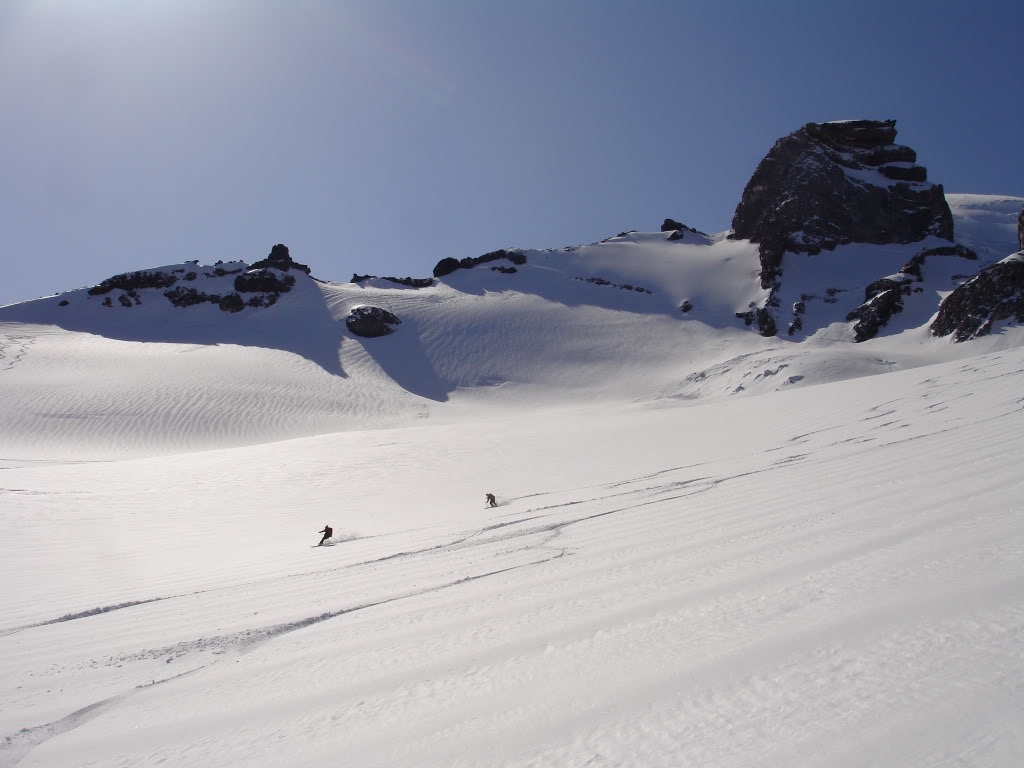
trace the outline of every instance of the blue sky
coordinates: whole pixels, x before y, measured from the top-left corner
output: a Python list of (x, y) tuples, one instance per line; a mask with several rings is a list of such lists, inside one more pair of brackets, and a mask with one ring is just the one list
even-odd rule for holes
[(625, 229), (656, 230), (666, 216), (711, 233), (727, 229), (745, 183), (774, 141), (809, 121), (867, 117), (897, 119), (900, 136), (947, 191), (1024, 196), (1021, 81), (1024, 2), (864, 1), (853, 4), (788, 0), (703, 2), (527, 0), (511, 3), (463, 0), (123, 0), (5, 0), (0, 6), (0, 98), (6, 117), (0, 149), (0, 217), (5, 253), (0, 305), (93, 284), (113, 273), (189, 260), (257, 260), (281, 241), (321, 279), (348, 280), (353, 273), (426, 277), (440, 258), (473, 256), (502, 247), (555, 247), (598, 240)]

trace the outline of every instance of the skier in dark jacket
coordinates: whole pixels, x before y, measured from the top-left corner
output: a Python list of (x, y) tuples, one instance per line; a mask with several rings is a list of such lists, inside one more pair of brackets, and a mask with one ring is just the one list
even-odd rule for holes
[(333, 533), (333, 529), (329, 525), (325, 525), (325, 528), (321, 531), (317, 532), (324, 534), (318, 546), (322, 546), (326, 540), (332, 537)]
[(495, 495), (492, 493), (487, 493), (485, 496), (486, 501), (490, 507), (496, 507), (497, 505)]

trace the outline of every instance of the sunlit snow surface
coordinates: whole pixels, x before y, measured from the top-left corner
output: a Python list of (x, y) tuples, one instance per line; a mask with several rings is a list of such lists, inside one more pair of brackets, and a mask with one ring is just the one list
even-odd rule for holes
[[(330, 321), (315, 320), (301, 350), (261, 345), (241, 327), (202, 329), (223, 341), (134, 341), (0, 315), (0, 584), (0, 766), (897, 766), (1024, 765), (1024, 518), (1018, 457), (1024, 449), (1024, 335), (1012, 326), (971, 344), (954, 345), (915, 328), (855, 346), (838, 326), (801, 343), (759, 338), (729, 315), (752, 299), (730, 281), (696, 280), (663, 268), (660, 241), (643, 250), (644, 271), (615, 260), (647, 237), (633, 234), (596, 251), (537, 252), (519, 276), (469, 271), (430, 291), (305, 283), (321, 293)], [(352, 305), (386, 303), (404, 322), (393, 337), (359, 341), (337, 326)], [(722, 270), (756, 270), (748, 245), (718, 241), (691, 253), (694, 276), (710, 248), (735, 248)], [(576, 275), (645, 287), (649, 294), (575, 280)], [(337, 372), (321, 352), (333, 333), (338, 341)], [(679, 319), (682, 299), (693, 301), (704, 319)], [(336, 530), (332, 546), (314, 547), (325, 523)], [(531, 290), (502, 290), (502, 277), (523, 278)], [(310, 305), (284, 299), (279, 309), (301, 316)], [(556, 294), (545, 268), (565, 279)], [(485, 509), (485, 492), (496, 493), (500, 506)]]

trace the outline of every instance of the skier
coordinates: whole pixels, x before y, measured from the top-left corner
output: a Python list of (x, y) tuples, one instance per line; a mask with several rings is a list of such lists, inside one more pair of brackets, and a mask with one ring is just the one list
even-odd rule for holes
[(485, 496), (486, 501), (492, 508), (497, 506), (495, 495), (492, 493), (487, 493)]
[(322, 538), (318, 545), (318, 546), (322, 546), (326, 540), (332, 537), (333, 533), (333, 529), (329, 525), (325, 525), (325, 528), (321, 531), (317, 531), (323, 534)]

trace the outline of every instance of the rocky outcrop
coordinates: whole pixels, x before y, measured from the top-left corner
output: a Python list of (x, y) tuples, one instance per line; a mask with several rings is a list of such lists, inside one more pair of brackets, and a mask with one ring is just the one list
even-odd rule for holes
[(914, 288), (912, 283), (924, 281), (923, 270), (929, 259), (955, 257), (973, 261), (978, 259), (976, 252), (959, 244), (922, 249), (916, 254), (894, 275), (874, 281), (865, 288), (865, 302), (848, 314), (847, 321), (857, 321), (853, 328), (856, 342), (862, 342), (875, 337), (893, 316), (904, 310), (904, 297), (921, 288)]
[(192, 306), (203, 303), (212, 303), (219, 304), (222, 297), (220, 294), (212, 294), (200, 291), (194, 288), (179, 286), (164, 292), (164, 296), (173, 305), (180, 308)]
[(901, 268), (900, 272), (909, 276), (918, 281), (923, 280), (922, 268), (926, 261), (931, 257), (953, 256), (973, 261), (978, 259), (977, 254), (972, 250), (962, 245), (954, 244), (949, 246), (942, 246), (923, 249), (912, 257), (910, 261)]
[(1006, 320), (1024, 323), (1024, 249), (983, 270), (974, 278), (955, 290), (942, 301), (937, 315), (930, 328), (933, 335), (942, 337), (952, 335), (957, 343), (990, 333), (995, 323)]
[(350, 282), (354, 284), (360, 284), (371, 279), (380, 279), (408, 287), (415, 288), (420, 288), (431, 287), (435, 285), (434, 280), (430, 278), (393, 277), (387, 276), (379, 278), (375, 275), (361, 275), (355, 272)]
[(88, 294), (92, 296), (105, 294), (115, 289), (126, 291), (133, 291), (148, 288), (167, 288), (176, 283), (178, 279), (175, 275), (157, 270), (142, 270), (140, 271), (119, 274), (106, 279), (99, 284), (88, 289)]
[[(749, 239), (759, 245), (761, 287), (770, 291), (766, 303), (756, 312), (740, 313), (745, 321), (757, 324), (762, 336), (774, 335), (778, 323), (770, 321), (774, 296), (780, 287), (785, 252), (815, 254), (848, 243), (886, 244), (915, 242), (930, 236), (952, 240), (953, 220), (941, 185), (928, 182), (926, 169), (916, 164), (916, 151), (896, 142), (895, 121), (855, 120), (826, 123), (810, 123), (776, 142), (748, 182), (733, 219), (732, 239)], [(898, 311), (896, 296), (872, 301)], [(873, 321), (862, 330), (868, 333)]]
[(292, 269), (303, 272), (309, 276), (311, 268), (306, 265), (296, 262), (291, 258), (287, 247), (283, 244), (277, 244), (272, 247), (269, 256), (248, 266), (250, 270), (270, 268), (278, 269), (286, 272)]
[(588, 283), (593, 285), (613, 287), (626, 291), (633, 291), (646, 294), (652, 294), (651, 290), (646, 288), (627, 283), (620, 284), (612, 282), (604, 278), (596, 277), (574, 277), (573, 279)]
[(501, 249), (476, 257), (469, 257), (458, 260), (450, 257), (440, 260), (434, 268), (433, 276), (438, 279), (459, 269), (468, 269), (478, 265), (502, 259), (506, 259), (517, 265), (522, 265), (526, 263), (526, 258), (524, 254), (518, 251)]
[(764, 307), (758, 307), (752, 304), (748, 311), (740, 313), (736, 313), (736, 317), (744, 321), (745, 325), (750, 326), (756, 324), (761, 335), (768, 337), (776, 335), (777, 329), (777, 324), (774, 316), (771, 310), (775, 306), (770, 298), (769, 304)]
[(233, 313), (239, 312), (243, 310), (245, 306), (245, 302), (238, 293), (231, 293), (224, 296), (219, 300), (218, 305), (221, 310), (226, 312)]
[(347, 327), (353, 334), (363, 337), (371, 338), (389, 335), (395, 332), (395, 327), (401, 323), (400, 319), (390, 312), (381, 308), (373, 306), (360, 306), (350, 311), (345, 321)]
[(733, 239), (750, 239), (760, 245), (762, 286), (769, 289), (775, 283), (785, 251), (812, 254), (850, 242), (881, 244), (915, 242), (931, 235), (952, 240), (953, 228), (952, 217), (941, 186), (927, 182), (925, 168), (916, 165), (916, 153), (911, 148), (894, 143), (896, 135), (895, 121), (859, 120), (818, 124), (814, 122), (779, 140), (760, 163), (744, 191), (733, 220)]
[(847, 321), (857, 321), (853, 328), (856, 342), (862, 342), (875, 337), (894, 315), (903, 311), (903, 297), (910, 294), (910, 281), (901, 281), (888, 278), (884, 278), (869, 285), (866, 291), (867, 295), (865, 303), (847, 315)]
[(1024, 251), (1024, 210), (1023, 208), (1018, 218), (1018, 223), (1017, 227), (1018, 231), (1018, 238), (1021, 250)]
[(276, 269), (261, 268), (252, 270), (236, 277), (234, 281), (234, 287), (237, 292), (242, 293), (266, 292), (283, 293), (290, 291), (295, 284), (295, 277), (288, 274), (281, 275)]
[(660, 231), (664, 233), (670, 233), (669, 240), (676, 240), (683, 239), (685, 233), (690, 233), (707, 237), (707, 234), (701, 231), (677, 221), (666, 218), (661, 226)]
[[(116, 275), (87, 290), (89, 297), (120, 291), (101, 303), (105, 307), (114, 307), (114, 297), (122, 308), (143, 305), (142, 291), (149, 289), (161, 289), (162, 296), (175, 307), (186, 308), (201, 304), (216, 304), (224, 311), (234, 313), (248, 307), (254, 308), (269, 307), (275, 304), (283, 293), (290, 291), (296, 285), (296, 276), (287, 273), (292, 269), (309, 273), (309, 268), (291, 260), (286, 245), (274, 245), (268, 258), (256, 263), (246, 272), (244, 262), (234, 262), (226, 268), (220, 260), (213, 269), (198, 267), (190, 270), (185, 266), (155, 270), (144, 270)], [(230, 289), (226, 291), (223, 278), (235, 276)], [(198, 265), (198, 261), (189, 261), (187, 265)], [(180, 281), (201, 285), (181, 285)]]

